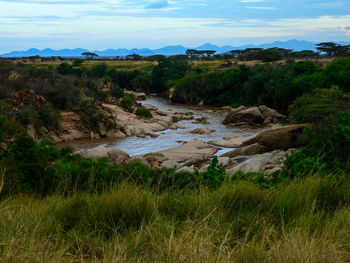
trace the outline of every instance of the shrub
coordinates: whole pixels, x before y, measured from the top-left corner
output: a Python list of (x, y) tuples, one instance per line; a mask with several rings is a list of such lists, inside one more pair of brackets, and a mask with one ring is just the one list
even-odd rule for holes
[(151, 111), (147, 109), (142, 107), (141, 107), (137, 108), (137, 109), (135, 113), (136, 115), (141, 116), (148, 118), (152, 118), (153, 116), (151, 112), (149, 112)]
[(114, 85), (111, 89), (111, 95), (117, 98), (123, 97), (124, 95), (124, 90), (119, 87), (118, 85)]
[(120, 106), (125, 109), (129, 111), (129, 112), (133, 112), (133, 105), (135, 104), (136, 100), (136, 99), (135, 95), (131, 94), (128, 94), (124, 96), (120, 102)]
[(207, 172), (203, 173), (203, 182), (204, 184), (216, 187), (220, 186), (226, 179), (227, 177), (226, 172), (224, 166), (218, 164), (218, 160), (217, 156), (214, 156), (209, 165)]
[(55, 177), (47, 176), (49, 170), (52, 169), (51, 162), (64, 157), (71, 153), (71, 151), (66, 149), (60, 150), (54, 146), (52, 142), (45, 140), (39, 142), (35, 142), (34, 139), (26, 135), (18, 135), (13, 142), (9, 143), (5, 152), (3, 160), (2, 160), (7, 170), (6, 175), (6, 192), (27, 192), (44, 193), (54, 186)]
[(173, 122), (175, 123), (179, 122), (179, 121), (178, 117), (174, 116), (171, 117)]
[(311, 172), (320, 172), (324, 174), (333, 172), (334, 173), (340, 170), (349, 170), (350, 152), (350, 111), (341, 111), (339, 112), (330, 114), (329, 116), (319, 123), (314, 124), (312, 128), (307, 131), (308, 135), (309, 144), (300, 151), (288, 157), (285, 163), (283, 174), (289, 176), (305, 175)]

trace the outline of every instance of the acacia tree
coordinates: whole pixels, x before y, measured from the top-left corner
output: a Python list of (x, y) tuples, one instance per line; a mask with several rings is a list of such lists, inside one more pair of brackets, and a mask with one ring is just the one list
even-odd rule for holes
[(88, 60), (90, 60), (96, 58), (98, 55), (96, 53), (90, 52), (85, 52), (80, 55), (87, 57), (85, 58)]

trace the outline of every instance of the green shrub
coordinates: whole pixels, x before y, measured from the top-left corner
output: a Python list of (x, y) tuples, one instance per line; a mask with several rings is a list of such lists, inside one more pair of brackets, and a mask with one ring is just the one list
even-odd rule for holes
[(124, 96), (124, 90), (119, 87), (120, 86), (116, 85), (112, 87), (111, 90), (111, 95), (117, 98), (120, 98)]
[(71, 149), (65, 148), (61, 149), (61, 150), (54, 146), (52, 142), (44, 140), (35, 143), (34, 139), (26, 135), (18, 135), (15, 140), (9, 143), (2, 158), (2, 162), (6, 169), (6, 174), (5, 179), (6, 183), (5, 192), (9, 193), (13, 192), (18, 193), (24, 192), (45, 193), (55, 186), (55, 178), (50, 176), (49, 171), (53, 169), (52, 162), (65, 157), (71, 153)]
[(153, 116), (151, 112), (149, 112), (151, 111), (147, 109), (142, 107), (141, 107), (137, 108), (137, 109), (135, 113), (136, 115), (141, 116), (148, 118), (152, 118)]
[(129, 111), (129, 112), (133, 112), (133, 107), (136, 102), (136, 98), (134, 94), (127, 94), (121, 99), (120, 104), (120, 106), (125, 109)]
[(203, 173), (203, 182), (204, 184), (216, 187), (220, 186), (227, 178), (226, 172), (224, 166), (218, 164), (218, 160), (217, 156), (214, 156), (211, 161), (209, 166), (207, 172)]
[(350, 152), (350, 111), (340, 111), (329, 115), (329, 116), (319, 123), (314, 124), (312, 128), (307, 131), (309, 144), (300, 151), (288, 157), (285, 163), (283, 174), (291, 177), (299, 175), (303, 175), (315, 172), (320, 172), (324, 174), (345, 170), (345, 171), (349, 170)]
[(293, 122), (306, 123), (314, 123), (319, 122), (332, 113), (343, 110), (350, 110), (350, 103), (346, 97), (335, 87), (329, 89), (318, 89), (311, 93), (306, 94), (296, 99), (293, 103), (289, 108), (290, 116)]
[(178, 117), (174, 116), (170, 117), (172, 118), (172, 122), (176, 123), (180, 121), (179, 120)]

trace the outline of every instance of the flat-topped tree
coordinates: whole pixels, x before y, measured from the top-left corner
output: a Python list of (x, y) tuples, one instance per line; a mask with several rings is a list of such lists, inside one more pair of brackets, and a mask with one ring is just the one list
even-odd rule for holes
[(86, 59), (89, 60), (93, 59), (99, 56), (95, 53), (91, 52), (85, 52), (80, 55), (85, 56)]

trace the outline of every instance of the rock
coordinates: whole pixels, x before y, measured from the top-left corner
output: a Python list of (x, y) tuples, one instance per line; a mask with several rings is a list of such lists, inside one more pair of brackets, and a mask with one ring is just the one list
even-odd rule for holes
[(227, 135), (229, 136), (224, 136), (223, 139), (226, 140), (236, 139), (238, 137), (234, 135)]
[(107, 146), (108, 145), (100, 145), (96, 147), (89, 149), (85, 149), (75, 152), (79, 154), (84, 158), (91, 158), (93, 159), (106, 158), (110, 156), (108, 154), (110, 150)]
[(124, 133), (119, 130), (117, 131), (107, 131), (106, 133), (106, 137), (111, 138), (124, 138), (127, 136)]
[(182, 145), (159, 152), (163, 154), (163, 155), (171, 160), (175, 160), (179, 163), (181, 163), (194, 158), (201, 156), (211, 157), (220, 149), (209, 145), (199, 140), (195, 140), (184, 143), (183, 145)]
[(209, 164), (206, 164), (199, 169), (199, 173), (203, 173), (208, 171)]
[(167, 116), (171, 114), (171, 112), (164, 110), (157, 109), (155, 112), (157, 114), (161, 116)]
[(201, 156), (197, 156), (188, 160), (183, 163), (183, 166), (190, 166), (194, 165), (194, 166), (198, 167), (202, 164), (208, 161), (209, 159), (210, 161), (210, 156), (208, 155), (199, 155)]
[(145, 93), (141, 92), (128, 91), (124, 91), (125, 94), (131, 94), (135, 95), (136, 99), (136, 100), (140, 101), (142, 100), (146, 100), (147, 97)]
[(263, 153), (267, 151), (268, 149), (265, 147), (259, 144), (256, 143), (254, 144), (239, 148), (237, 148), (234, 150), (226, 153), (220, 156), (232, 158), (238, 156), (242, 156), (253, 155)]
[(223, 122), (223, 124), (236, 124), (236, 125), (245, 123), (253, 125), (254, 124), (263, 124), (264, 122), (264, 118), (262, 114), (260, 112), (258, 107), (252, 107), (250, 108), (238, 111), (233, 111), (229, 113), (226, 117)]
[(140, 157), (134, 157), (130, 158), (127, 162), (128, 163), (140, 163), (150, 168), (151, 168), (151, 166), (144, 158)]
[(234, 148), (239, 147), (246, 143), (248, 141), (250, 141), (254, 139), (257, 135), (253, 135), (246, 137), (242, 137), (225, 140), (213, 141), (209, 141), (208, 143), (219, 147), (230, 148)]
[(102, 137), (106, 135), (106, 128), (105, 124), (101, 121), (98, 121), (98, 131), (99, 133)]
[(188, 167), (189, 166), (185, 166), (181, 168), (180, 168), (177, 170), (176, 171), (177, 173), (181, 173), (185, 172), (190, 173), (194, 173), (195, 171), (193, 164), (192, 166)]
[(192, 131), (191, 132), (191, 133), (196, 134), (209, 134), (213, 132), (215, 132), (215, 130), (211, 130), (208, 128), (200, 128), (196, 129)]
[(300, 124), (296, 125), (291, 125), (264, 131), (259, 134), (254, 138), (243, 143), (247, 145), (254, 143), (257, 143), (264, 146), (270, 150), (280, 149), (282, 150), (286, 150), (290, 148), (297, 148), (306, 145), (305, 140), (305, 136), (303, 132), (307, 124)]
[(270, 124), (270, 122), (273, 122), (284, 121), (286, 118), (287, 117), (279, 113), (275, 110), (267, 107), (268, 106), (262, 105), (261, 106), (260, 104), (259, 109), (261, 113), (265, 119), (265, 123), (268, 119)]
[(142, 104), (143, 107), (151, 111), (157, 110), (158, 108), (150, 104)]
[(196, 120), (192, 123), (201, 124), (209, 124), (208, 119), (208, 117), (201, 117), (203, 118), (199, 118), (195, 119)]
[(218, 160), (218, 164), (221, 165), (226, 166), (230, 164), (230, 158), (228, 157), (219, 157)]
[(264, 153), (266, 154), (257, 155), (241, 163), (234, 167), (227, 170), (227, 175), (231, 176), (239, 171), (243, 172), (244, 173), (250, 173), (248, 172), (256, 173), (264, 171), (265, 166), (269, 161), (271, 159), (272, 155), (271, 153)]
[(112, 159), (115, 165), (120, 165), (124, 163), (130, 159), (130, 158), (129, 154), (119, 149), (113, 148), (114, 149), (110, 149), (109, 153), (108, 151), (108, 156)]
[(175, 130), (178, 129), (185, 129), (185, 126), (181, 124), (177, 123), (172, 123), (169, 127), (169, 129)]
[(173, 169), (178, 167), (180, 166), (179, 163), (173, 160), (167, 160), (163, 162), (160, 165), (160, 167), (169, 169)]

